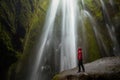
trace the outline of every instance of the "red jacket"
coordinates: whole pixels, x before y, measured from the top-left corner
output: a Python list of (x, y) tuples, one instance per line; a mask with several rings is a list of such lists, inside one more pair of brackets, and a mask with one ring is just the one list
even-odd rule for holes
[(82, 60), (82, 49), (80, 47), (78, 50), (78, 54), (77, 57), (78, 55), (78, 60)]

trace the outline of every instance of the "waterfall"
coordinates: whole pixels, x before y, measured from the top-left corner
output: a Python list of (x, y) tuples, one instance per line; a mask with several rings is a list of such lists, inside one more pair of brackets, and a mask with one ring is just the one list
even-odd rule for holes
[[(108, 32), (113, 44), (113, 49), (114, 55), (118, 56), (119, 55), (120, 55), (119, 53), (120, 49), (119, 43), (118, 42), (116, 38), (115, 32), (115, 28), (114, 25), (113, 25), (111, 20), (107, 9), (103, 0), (100, 0), (103, 11), (103, 14), (106, 26), (108, 30)], [(109, 1), (113, 3), (113, 1), (111, 0)]]
[[(83, 49), (83, 56), (84, 61), (88, 59), (89, 58), (88, 54), (91, 55), (93, 55), (93, 53), (89, 54), (88, 49), (92, 46), (89, 46), (88, 36), (86, 35), (93, 35), (97, 44), (95, 47), (99, 47), (100, 52), (102, 56), (110, 56), (111, 54), (107, 46), (106, 45), (105, 41), (102, 36), (102, 34), (99, 29), (99, 24), (97, 24), (97, 22), (94, 18), (90, 11), (86, 9), (86, 7), (85, 0), (51, 0), (47, 13), (43, 29), (40, 38), (38, 46), (37, 44), (38, 48), (37, 52), (35, 55), (35, 59), (33, 59), (34, 65), (29, 65), (33, 67), (29, 69), (31, 69), (28, 77), (27, 80), (50, 80), (55, 73), (69, 69), (77, 67), (77, 49), (78, 47), (82, 47)], [(119, 50), (120, 50), (118, 42), (115, 35), (115, 30), (106, 7), (103, 0), (100, 0), (101, 5), (105, 22), (106, 25), (105, 26), (107, 29), (108, 33), (113, 45), (112, 47), (114, 52), (114, 55), (117, 56), (119, 55)], [(87, 27), (90, 27), (91, 31), (94, 33), (88, 34)], [(89, 26), (86, 27), (85, 22), (89, 22), (90, 23)], [(110, 0), (111, 5), (113, 5), (113, 0)], [(100, 53), (95, 53), (98, 54)], [(104, 49), (104, 53), (103, 51)]]
[(40, 66), (42, 62), (42, 59), (45, 48), (48, 42), (49, 45), (49, 41), (52, 35), (52, 33), (54, 25), (55, 17), (56, 17), (57, 9), (59, 4), (59, 0), (52, 0), (51, 3), (50, 7), (47, 13), (45, 24), (43, 31), (43, 33), (40, 40), (41, 40), (39, 49), (38, 54), (37, 56), (36, 54), (35, 66), (34, 64), (32, 75), (31, 75), (29, 80), (39, 80), (39, 72), (38, 72), (40, 67), (43, 68), (45, 68)]
[(62, 36), (61, 40), (62, 44), (61, 51), (61, 71), (72, 68), (76, 66), (76, 30), (77, 26), (76, 19), (77, 15), (76, 12), (76, 8), (77, 2), (74, 0), (62, 0), (62, 19), (63, 17), (62, 22)]
[[(48, 57), (44, 55), (49, 55), (47, 54), (53, 55), (50, 52), (49, 46), (50, 47), (52, 47), (51, 44), (53, 39), (51, 39), (55, 36), (52, 36), (58, 33), (53, 33), (55, 29), (58, 26), (55, 26), (55, 20), (57, 16), (57, 12), (59, 12), (58, 9), (59, 11), (58, 6), (61, 9), (62, 13), (61, 24), (63, 24), (59, 27), (61, 27), (61, 41), (59, 45), (61, 45), (60, 48), (60, 71), (62, 71), (73, 68), (77, 66), (76, 55), (77, 54), (76, 51), (76, 37), (77, 33), (76, 31), (77, 25), (76, 21), (77, 13), (76, 15), (77, 0), (52, 0), (51, 3), (51, 4), (48, 10), (47, 14), (44, 29), (43, 27), (43, 32), (40, 39), (40, 44), (38, 54), (36, 56), (35, 65), (34, 65), (32, 73), (29, 79), (27, 80), (32, 80), (47, 79), (45, 78), (41, 78), (44, 77), (40, 75), (43, 75), (42, 70), (46, 69), (46, 66), (43, 65), (43, 62), (47, 62), (46, 61)], [(49, 51), (47, 51), (49, 53), (45, 53), (46, 50), (44, 49), (48, 48), (46, 49), (49, 50)], [(57, 42), (58, 41), (54, 41), (53, 43)], [(60, 5), (61, 3), (61, 7)]]

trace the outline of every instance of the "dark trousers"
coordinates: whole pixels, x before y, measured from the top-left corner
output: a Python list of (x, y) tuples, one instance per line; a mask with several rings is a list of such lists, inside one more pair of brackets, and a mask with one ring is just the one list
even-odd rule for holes
[(79, 69), (78, 72), (81, 72), (81, 67), (84, 73), (85, 72), (85, 68), (84, 68), (82, 60), (80, 60), (78, 61), (78, 65)]

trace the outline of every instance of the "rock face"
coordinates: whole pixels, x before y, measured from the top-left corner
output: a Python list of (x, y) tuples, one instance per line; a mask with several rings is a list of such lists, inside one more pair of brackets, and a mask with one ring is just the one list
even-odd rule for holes
[(110, 58), (106, 58), (100, 59), (96, 61), (86, 64), (85, 63), (85, 67), (86, 71), (84, 72), (77, 73), (78, 68), (76, 68), (62, 72), (54, 77), (53, 80), (120, 80), (120, 64), (119, 60), (120, 62), (120, 57), (108, 57)]
[[(43, 1), (39, 0), (35, 1), (37, 0), (0, 0), (0, 80), (6, 80), (8, 77), (8, 71), (10, 76), (12, 71), (16, 72), (15, 69), (16, 66), (18, 61), (22, 59), (24, 54), (22, 53), (25, 53), (25, 49), (28, 47), (25, 45), (29, 43), (29, 45), (27, 46), (32, 47), (36, 39), (38, 32), (40, 32), (40, 31), (43, 26), (43, 22), (45, 17), (46, 1), (46, 0)], [(12, 77), (11, 80), (14, 80)], [(28, 41), (28, 39), (32, 39)], [(30, 37), (28, 36), (31, 35)], [(44, 6), (43, 4), (44, 2)], [(35, 40), (33, 40), (34, 38)]]
[[(30, 50), (32, 49), (34, 44), (36, 44), (38, 35), (40, 34), (43, 26), (46, 13), (46, 10), (48, 6), (49, 0), (0, 0), (0, 80), (6, 80), (8, 77), (10, 80), (14, 80), (15, 75), (17, 72), (18, 74), (20, 70), (16, 70), (16, 66), (18, 63), (18, 61), (20, 61), (27, 57), (26, 54), (30, 54)], [(120, 9), (119, 4), (120, 6), (120, 2), (119, 0), (115, 0), (117, 1), (116, 4), (118, 7), (116, 17), (113, 17), (113, 21), (116, 21), (114, 22), (117, 27), (116, 32), (118, 39), (119, 42), (120, 40), (120, 31), (119, 33), (120, 26), (119, 22), (120, 20), (119, 15), (120, 17)], [(90, 4), (90, 6), (88, 6), (93, 13), (96, 12), (95, 16), (97, 15), (98, 17), (96, 18), (102, 22), (101, 17), (100, 15), (99, 17), (99, 11), (95, 11), (99, 9), (97, 8), (89, 7), (93, 5), (94, 4)], [(93, 56), (91, 56), (91, 59), (93, 59)], [(20, 63), (19, 68), (21, 65)], [(97, 52), (95, 51), (94, 51), (95, 53)], [(9, 72), (9, 77), (8, 75)], [(94, 49), (93, 47), (92, 49)], [(22, 72), (21, 74), (23, 74)]]

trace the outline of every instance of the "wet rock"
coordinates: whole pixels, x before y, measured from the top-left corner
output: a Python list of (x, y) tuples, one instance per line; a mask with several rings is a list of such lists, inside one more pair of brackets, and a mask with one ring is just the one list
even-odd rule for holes
[(69, 70), (64, 71), (59, 74), (52, 79), (55, 80), (120, 80), (120, 65), (119, 60), (120, 62), (120, 57), (106, 57), (108, 58), (103, 58), (90, 63), (86, 64), (85, 65), (86, 72), (83, 72), (77, 73), (78, 68), (76, 68)]

